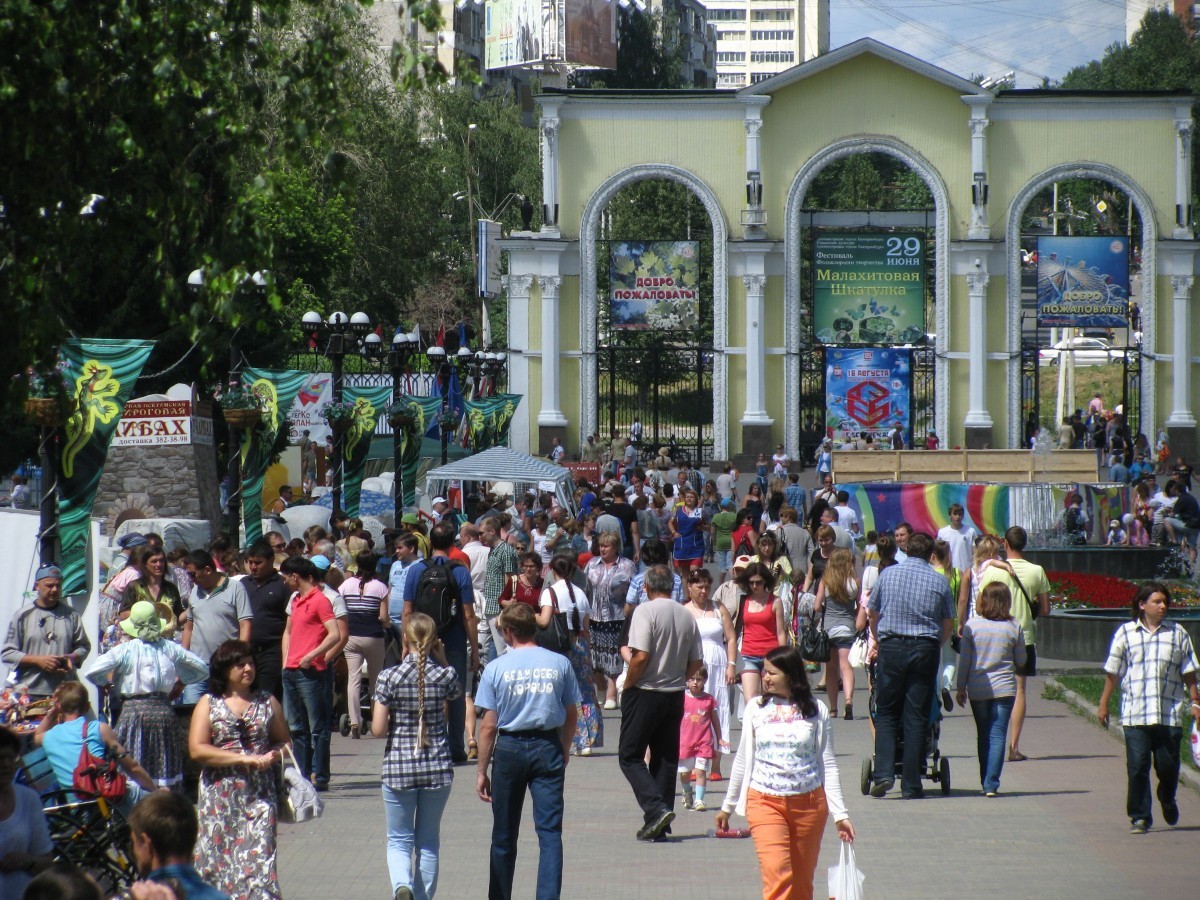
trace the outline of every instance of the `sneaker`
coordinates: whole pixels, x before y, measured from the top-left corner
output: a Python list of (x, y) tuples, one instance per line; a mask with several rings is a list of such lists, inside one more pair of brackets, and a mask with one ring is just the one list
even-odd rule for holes
[(694, 788), (689, 784), (684, 784), (682, 788), (683, 794), (683, 804), (684, 808), (693, 808), (694, 794)]
[(696, 800), (690, 808), (694, 811), (707, 811), (708, 807), (703, 800)]
[(944, 710), (948, 713), (953, 711), (953, 701), (949, 690), (945, 686), (941, 690), (941, 699)]
[(984, 794), (988, 798), (994, 798), (998, 797), (998, 792), (994, 791), (989, 791)]
[(1130, 834), (1138, 835), (1139, 834), (1146, 834), (1149, 829), (1149, 822), (1145, 819), (1133, 819), (1131, 825)]
[(1174, 826), (1179, 822), (1179, 810), (1177, 804), (1173, 801), (1169, 802), (1162, 802), (1161, 806), (1164, 820), (1167, 825)]
[(414, 896), (412, 890), (407, 886), (402, 885), (396, 888), (394, 895), (394, 900), (414, 900)]
[(603, 707), (604, 709), (609, 710), (617, 709), (618, 706), (615, 700), (608, 699), (604, 702)]
[(892, 789), (894, 785), (894, 780), (886, 780), (882, 781), (877, 781), (873, 783), (870, 789), (871, 797), (880, 798), (886, 795), (886, 793)]
[(330, 784), (328, 780), (314, 780), (313, 783), (315, 790), (319, 792), (327, 792), (330, 788)]
[(592, 747), (584, 747), (579, 751), (579, 755), (584, 757), (592, 755)]
[(637, 840), (648, 842), (654, 841), (663, 836), (669, 828), (675, 817), (675, 812), (667, 810), (658, 816), (651, 822), (643, 827), (637, 834)]

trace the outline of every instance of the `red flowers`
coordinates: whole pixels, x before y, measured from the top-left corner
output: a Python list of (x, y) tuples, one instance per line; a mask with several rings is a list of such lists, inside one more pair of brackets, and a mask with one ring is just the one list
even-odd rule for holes
[(1047, 571), (1047, 576), (1051, 584), (1051, 601), (1058, 608), (1071, 608), (1084, 606), (1105, 609), (1129, 608), (1137, 587), (1133, 582), (1113, 576), (1073, 572)]

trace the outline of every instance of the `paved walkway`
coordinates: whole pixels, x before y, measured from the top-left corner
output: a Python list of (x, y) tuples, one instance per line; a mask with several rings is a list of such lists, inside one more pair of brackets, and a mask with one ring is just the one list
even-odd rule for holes
[[(957, 708), (945, 722), (941, 747), (952, 764), (952, 793), (944, 798), (932, 784), (924, 801), (902, 801), (896, 792), (881, 800), (863, 796), (858, 786), (862, 759), (872, 751), (866, 721), (836, 724), (837, 753), (848, 806), (860, 838), (856, 846), (869, 897), (905, 898), (1104, 898), (1196, 896), (1200, 795), (1180, 790), (1181, 825), (1171, 830), (1157, 825), (1148, 836), (1130, 836), (1124, 812), (1125, 781), (1123, 748), (1115, 738), (1072, 714), (1065, 705), (1040, 699), (1041, 680), (1037, 678), (1022, 743), (1030, 761), (1006, 765), (1000, 799), (980, 797), (972, 718)], [(679, 810), (672, 843), (645, 845), (633, 840), (642, 818), (614, 757), (620, 715), (613, 711), (606, 718), (608, 748), (588, 759), (572, 758), (567, 777), (564, 898), (754, 898), (761, 895), (752, 841), (707, 839), (713, 814)], [(280, 869), (286, 898), (390, 897), (386, 865), (384, 819), (378, 777), (382, 740), (353, 741), (334, 735), (333, 782), (324, 816), (316, 822), (281, 827)], [(491, 811), (474, 796), (474, 767), (460, 767), (443, 822), (440, 898), (485, 898)], [(527, 811), (522, 835), (515, 896), (533, 897), (537, 842)], [(817, 897), (824, 896), (825, 868), (837, 861), (837, 842), (829, 827), (818, 866)], [(719, 804), (724, 783), (709, 794)]]

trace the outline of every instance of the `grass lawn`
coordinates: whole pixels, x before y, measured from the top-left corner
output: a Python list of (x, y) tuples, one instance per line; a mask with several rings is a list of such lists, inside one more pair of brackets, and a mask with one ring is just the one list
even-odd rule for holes
[[(1075, 408), (1086, 409), (1095, 392), (1100, 391), (1106, 409), (1112, 409), (1122, 402), (1123, 365), (1075, 367)], [(1039, 415), (1041, 424), (1056, 436), (1059, 424), (1054, 415), (1057, 395), (1058, 367), (1049, 365), (1040, 368), (1039, 379)]]
[[(1056, 680), (1066, 689), (1075, 693), (1089, 704), (1092, 713), (1098, 705), (1105, 679), (1103, 675), (1077, 675), (1075, 676), (1056, 676)], [(1192, 757), (1190, 746), (1190, 719), (1185, 719), (1189, 724), (1183, 730), (1181, 753), (1184, 764), (1195, 770), (1197, 768)], [(1121, 692), (1118, 687), (1110, 703), (1110, 727), (1117, 727), (1121, 702)], [(1044, 695), (1047, 699), (1063, 700), (1062, 695), (1051, 686), (1047, 686)]]

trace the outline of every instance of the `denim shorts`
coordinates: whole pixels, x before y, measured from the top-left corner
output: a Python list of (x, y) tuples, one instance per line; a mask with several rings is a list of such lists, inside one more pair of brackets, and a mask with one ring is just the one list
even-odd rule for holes
[(760, 674), (763, 672), (765, 656), (761, 656), (749, 655), (751, 656), (742, 655), (740, 673), (744, 673), (749, 671), (753, 671)]

